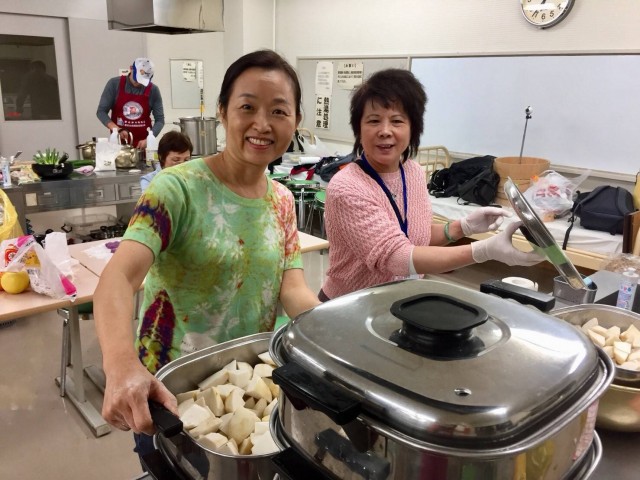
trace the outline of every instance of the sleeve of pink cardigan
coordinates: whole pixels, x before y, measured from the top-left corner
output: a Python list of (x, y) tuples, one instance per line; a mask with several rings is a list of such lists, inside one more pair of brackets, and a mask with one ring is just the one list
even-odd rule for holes
[(409, 271), (409, 262), (413, 246), (401, 230), (396, 217), (388, 201), (384, 198), (385, 203), (381, 204), (378, 197), (359, 179), (350, 178), (353, 182), (338, 181), (330, 183), (327, 198), (327, 210), (332, 209), (333, 232), (340, 232), (341, 240), (354, 256), (360, 257), (371, 271), (388, 271), (396, 275), (407, 275)]

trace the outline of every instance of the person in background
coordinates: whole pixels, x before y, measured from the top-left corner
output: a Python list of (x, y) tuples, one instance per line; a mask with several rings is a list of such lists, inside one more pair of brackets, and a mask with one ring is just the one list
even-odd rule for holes
[[(122, 430), (132, 429), (135, 433), (137, 454), (143, 455), (153, 449), (152, 434), (154, 430), (147, 403), (150, 398), (177, 414), (176, 398), (153, 375), (159, 368), (183, 355), (220, 342), (273, 329), (279, 300), (290, 318), (319, 304), (317, 297), (307, 286), (304, 278), (293, 196), (286, 187), (267, 178), (264, 172), (270, 162), (284, 153), (301, 118), (301, 89), (295, 70), (281, 57), (269, 49), (243, 55), (228, 68), (223, 79), (218, 102), (219, 117), (226, 132), (226, 148), (222, 153), (192, 160), (160, 172), (141, 197), (121, 243), (101, 276), (94, 298), (94, 312), (97, 332), (102, 351), (106, 384), (102, 414), (109, 423)], [(144, 279), (144, 292), (135, 344), (132, 340), (133, 297)]]
[(143, 194), (151, 181), (159, 171), (166, 168), (181, 164), (190, 159), (193, 149), (192, 142), (188, 136), (178, 131), (171, 131), (164, 134), (161, 138), (158, 144), (158, 154), (159, 162), (154, 171), (141, 176), (140, 181), (141, 189)]
[(16, 99), (16, 108), (18, 113), (23, 114), (25, 101), (29, 97), (31, 108), (31, 119), (37, 120), (60, 119), (61, 117), (58, 84), (57, 79), (46, 73), (46, 64), (38, 59), (30, 63), (28, 72), (23, 78), (20, 90)]
[(510, 265), (532, 265), (543, 260), (538, 254), (519, 251), (512, 246), (511, 237), (520, 224), (512, 222), (500, 233), (487, 239), (467, 245), (444, 247), (464, 236), (495, 230), (510, 213), (500, 208), (490, 207), (479, 208), (465, 218), (442, 225), (433, 223), (431, 206), (423, 170), (411, 157), (416, 156), (423, 129), (423, 118), (427, 97), (423, 87), (410, 71), (389, 69), (375, 73), (355, 91), (351, 99), (350, 122), (355, 136), (354, 153), (359, 159), (336, 174), (328, 185), (325, 209), (326, 230), (330, 246), (328, 271), (318, 298), (324, 301), (364, 288), (413, 275), (444, 272), (478, 262), (497, 260)]
[(140, 149), (145, 149), (149, 127), (157, 138), (164, 126), (164, 112), (162, 98), (159, 88), (151, 82), (154, 72), (154, 65), (148, 58), (136, 58), (132, 64), (128, 75), (115, 77), (109, 79), (102, 93), (97, 110), (97, 116), (101, 123), (111, 131), (115, 128), (119, 130), (122, 143), (130, 142), (129, 131), (133, 137), (133, 145)]

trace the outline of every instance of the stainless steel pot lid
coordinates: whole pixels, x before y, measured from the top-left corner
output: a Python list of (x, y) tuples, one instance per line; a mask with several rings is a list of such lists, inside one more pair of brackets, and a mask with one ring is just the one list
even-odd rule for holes
[(558, 271), (574, 289), (584, 289), (589, 288), (578, 271), (562, 250), (544, 224), (510, 178), (508, 178), (504, 186), (504, 191), (512, 206), (515, 212), (522, 221), (524, 225), (520, 229), (522, 233), (534, 249), (540, 254), (546, 257), (555, 267)]
[[(271, 355), (279, 365), (299, 365), (308, 372), (339, 387), (360, 402), (362, 415), (373, 420), (381, 428), (389, 428), (415, 439), (454, 446), (466, 442), (490, 441), (493, 445), (529, 437), (539, 430), (569, 416), (574, 418), (598, 397), (611, 380), (611, 362), (601, 357), (595, 347), (571, 325), (526, 306), (451, 284), (430, 280), (409, 280), (374, 287), (335, 299), (306, 312), (275, 333), (270, 346)], [(445, 317), (449, 323), (459, 322), (456, 327), (437, 325)], [(399, 318), (391, 311), (403, 310), (410, 320)]]

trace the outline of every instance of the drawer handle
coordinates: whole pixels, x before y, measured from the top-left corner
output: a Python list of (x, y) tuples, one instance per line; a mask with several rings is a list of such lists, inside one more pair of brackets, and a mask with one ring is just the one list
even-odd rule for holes
[(103, 190), (98, 190), (91, 192), (87, 192), (87, 198), (91, 199), (96, 198), (102, 198), (104, 197), (104, 193)]

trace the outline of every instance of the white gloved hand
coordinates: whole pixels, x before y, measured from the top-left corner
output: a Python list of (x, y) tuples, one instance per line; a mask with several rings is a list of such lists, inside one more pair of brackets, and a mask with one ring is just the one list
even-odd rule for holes
[(526, 253), (515, 248), (512, 243), (512, 236), (517, 229), (523, 224), (519, 221), (508, 224), (503, 231), (492, 237), (471, 243), (472, 251), (472, 257), (478, 264), (490, 260), (496, 260), (511, 266), (519, 265), (524, 266), (532, 266), (546, 259), (534, 251)]
[(473, 213), (461, 219), (461, 227), (465, 236), (497, 230), (502, 223), (505, 217), (511, 217), (512, 213), (504, 209), (495, 207), (483, 207), (475, 210)]

